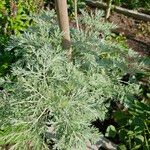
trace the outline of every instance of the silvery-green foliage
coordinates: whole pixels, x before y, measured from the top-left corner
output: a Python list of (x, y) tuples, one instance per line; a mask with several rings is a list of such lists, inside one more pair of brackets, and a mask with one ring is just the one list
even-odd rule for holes
[[(73, 62), (69, 63), (67, 60), (67, 52), (62, 49), (61, 44), (62, 35), (59, 30), (54, 11), (43, 11), (40, 15), (33, 18), (35, 25), (31, 27), (23, 34), (18, 37), (13, 37), (7, 49), (8, 50), (14, 50), (17, 56), (22, 58), (12, 67), (12, 74), (16, 81), (2, 80), (5, 89), (0, 94), (1, 108), (6, 111), (3, 115), (2, 121), (0, 122), (3, 129), (11, 128), (10, 132), (7, 132), (0, 137), (0, 141), (4, 141), (7, 143), (12, 143), (12, 149), (27, 149), (32, 148), (36, 150), (46, 149), (48, 148), (43, 139), (47, 141), (54, 140), (54, 148), (68, 150), (74, 149), (81, 150), (86, 149), (86, 143), (89, 139), (93, 143), (98, 139), (99, 135), (98, 130), (91, 126), (91, 122), (97, 119), (104, 120), (106, 116), (110, 101), (113, 100), (124, 102), (128, 106), (132, 100), (133, 96), (139, 88), (135, 84), (123, 85), (120, 81), (121, 77), (128, 71), (128, 67), (125, 61), (125, 56), (127, 53), (127, 49), (104, 39), (109, 33), (112, 25), (99, 22), (99, 20), (103, 14), (97, 10), (96, 15), (89, 15), (85, 12), (82, 12), (84, 17), (80, 19), (84, 29), (77, 30), (75, 29), (71, 29), (73, 56)], [(50, 132), (50, 128), (54, 128), (54, 137), (51, 136)], [(99, 31), (105, 36), (99, 37)]]

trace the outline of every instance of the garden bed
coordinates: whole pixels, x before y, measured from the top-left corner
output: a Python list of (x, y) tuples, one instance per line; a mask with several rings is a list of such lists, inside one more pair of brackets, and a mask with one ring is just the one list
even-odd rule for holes
[[(4, 116), (2, 119), (8, 124), (12, 122), (6, 118), (16, 116), (22, 120), (26, 120), (25, 125), (20, 122), (20, 126), (17, 124), (12, 128), (2, 128), (3, 133), (8, 130), (3, 139), (7, 150), (10, 145), (9, 143), (16, 143), (12, 146), (19, 144), (15, 141), (22, 139), (19, 146), (25, 146), (29, 149), (42, 147), (46, 147), (55, 144), (58, 149), (66, 149), (70, 150), (73, 145), (77, 147), (86, 141), (87, 150), (92, 150), (104, 149), (116, 150), (122, 143), (124, 148), (131, 149), (136, 147), (143, 148), (149, 148), (146, 142), (149, 136), (149, 120), (150, 108), (142, 101), (146, 101), (149, 86), (148, 84), (149, 80), (145, 77), (146, 71), (138, 65), (139, 57), (130, 51), (126, 52), (129, 47), (140, 53), (142, 56), (149, 55), (150, 36), (149, 35), (149, 22), (141, 22), (117, 13), (113, 12), (109, 20), (111, 22), (118, 25), (117, 29), (108, 31), (108, 24), (98, 19), (103, 15), (97, 11), (95, 17), (88, 16), (88, 13), (83, 13), (80, 25), (86, 28), (81, 32), (75, 29), (71, 29), (72, 37), (72, 47), (74, 51), (74, 55), (73, 64), (67, 63), (66, 53), (61, 46), (61, 37), (54, 13), (52, 12), (48, 14), (45, 12), (34, 20), (37, 24), (19, 38), (15, 37), (12, 42), (14, 45), (9, 46), (8, 49), (10, 51), (14, 50), (20, 54), (20, 50), (24, 50), (22, 57), (12, 70), (12, 76), (18, 79), (15, 83), (16, 85), (0, 80), (5, 87), (0, 87), (1, 98), (5, 100), (5, 97), (10, 103), (7, 112), (5, 108), (6, 105), (4, 100), (3, 111)], [(140, 75), (133, 71), (130, 62), (130, 52), (134, 54), (135, 64), (133, 67), (140, 71)], [(99, 141), (95, 144), (98, 131), (90, 127), (92, 126), (96, 127), (100, 133), (104, 133), (102, 137), (98, 136)], [(141, 83), (141, 73), (146, 80), (146, 84)], [(8, 135), (16, 135), (15, 137), (10, 140)], [(102, 30), (105, 33), (101, 33), (102, 39), (99, 39), (99, 34)], [(121, 136), (121, 131), (126, 131), (125, 135)], [(141, 94), (139, 87), (136, 84), (145, 92)], [(21, 109), (21, 116), (16, 112)], [(71, 26), (75, 26), (75, 24), (71, 22)], [(12, 116), (11, 110), (15, 115)], [(114, 37), (111, 31), (115, 33)], [(54, 138), (51, 134), (55, 134)], [(44, 140), (42, 144), (40, 140)], [(95, 145), (91, 145), (92, 141)], [(49, 18), (53, 16), (51, 19), (44, 19)], [(92, 69), (97, 67), (97, 70)], [(18, 137), (17, 133), (20, 133)]]
[(143, 54), (150, 55), (150, 22), (145, 22), (133, 19), (134, 18), (128, 17), (127, 16), (114, 12), (113, 12), (110, 17), (109, 21), (112, 22), (118, 26), (113, 32), (119, 35), (120, 34), (121, 34), (126, 37), (127, 41), (127, 43), (129, 46), (129, 47), (143, 55)]

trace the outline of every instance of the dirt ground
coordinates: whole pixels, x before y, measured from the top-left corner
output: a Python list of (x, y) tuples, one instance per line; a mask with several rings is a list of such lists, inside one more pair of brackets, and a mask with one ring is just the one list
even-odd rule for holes
[(113, 12), (110, 17), (109, 21), (112, 22), (118, 26), (116, 30), (112, 31), (117, 34), (121, 34), (125, 36), (127, 38), (127, 42), (128, 46), (132, 48), (134, 50), (138, 52), (142, 55), (146, 55), (150, 56), (150, 22), (145, 22), (137, 20), (134, 19), (115, 12)]

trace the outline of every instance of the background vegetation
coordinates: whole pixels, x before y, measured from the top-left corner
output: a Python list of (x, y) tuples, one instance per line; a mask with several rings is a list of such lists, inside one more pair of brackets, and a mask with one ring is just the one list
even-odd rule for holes
[(131, 9), (135, 9), (140, 8), (150, 9), (150, 1), (148, 0), (141, 0), (143, 1), (139, 0), (114, 0), (114, 4), (119, 5), (121, 5)]

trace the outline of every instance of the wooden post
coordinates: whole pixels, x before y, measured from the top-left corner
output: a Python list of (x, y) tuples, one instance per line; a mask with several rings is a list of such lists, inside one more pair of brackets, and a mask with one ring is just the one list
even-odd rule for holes
[(71, 40), (70, 36), (69, 21), (67, 7), (67, 0), (55, 0), (56, 4), (57, 13), (60, 29), (62, 31), (63, 35), (63, 39), (62, 43), (64, 48), (67, 50), (68, 50), (68, 60), (71, 61), (72, 59), (72, 55)]

